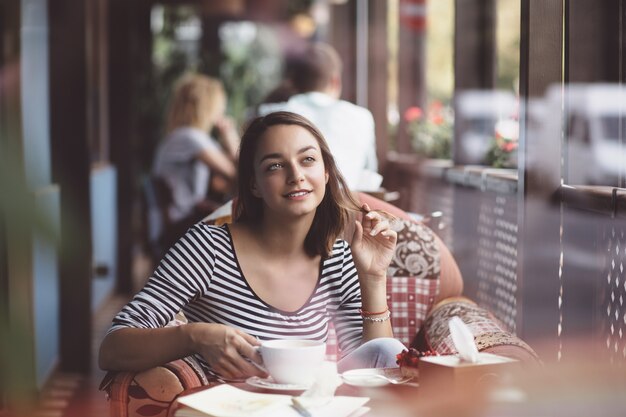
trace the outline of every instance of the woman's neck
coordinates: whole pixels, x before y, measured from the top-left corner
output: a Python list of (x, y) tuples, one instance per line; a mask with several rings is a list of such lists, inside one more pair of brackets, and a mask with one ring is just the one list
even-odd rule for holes
[(309, 216), (291, 221), (287, 219), (280, 219), (269, 216), (264, 216), (263, 220), (255, 229), (255, 234), (267, 252), (277, 255), (287, 255), (300, 254), (304, 252), (304, 245), (305, 239), (311, 227), (314, 216)]

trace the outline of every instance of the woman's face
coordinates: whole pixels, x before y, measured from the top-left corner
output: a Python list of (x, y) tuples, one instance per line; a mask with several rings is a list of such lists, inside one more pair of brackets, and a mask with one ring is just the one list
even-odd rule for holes
[(314, 216), (317, 208), (324, 197), (326, 184), (328, 179), (319, 145), (314, 136), (306, 129), (297, 125), (278, 125), (268, 128), (261, 138), (254, 159), (254, 178), (252, 186), (252, 193), (263, 200), (265, 213), (271, 213), (286, 219), (302, 216)]

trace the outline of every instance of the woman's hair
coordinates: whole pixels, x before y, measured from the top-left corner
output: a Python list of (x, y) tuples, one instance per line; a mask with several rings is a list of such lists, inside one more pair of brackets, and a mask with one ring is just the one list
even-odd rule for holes
[(325, 257), (329, 255), (335, 241), (343, 230), (349, 218), (349, 211), (360, 211), (360, 206), (351, 194), (345, 181), (338, 169), (327, 144), (319, 130), (304, 117), (290, 112), (275, 112), (252, 120), (245, 131), (240, 144), (238, 172), (238, 201), (235, 208), (234, 220), (252, 225), (259, 224), (263, 215), (263, 203), (262, 199), (253, 195), (251, 187), (254, 180), (254, 158), (258, 148), (260, 140), (270, 127), (280, 125), (297, 125), (309, 131), (317, 141), (319, 145), (328, 179), (323, 200), (317, 208), (313, 222), (305, 240), (305, 250), (310, 256), (321, 255)]
[(219, 80), (207, 76), (196, 74), (186, 74), (177, 81), (170, 100), (167, 118), (167, 132), (170, 132), (179, 127), (186, 126), (191, 126), (203, 130), (208, 130), (219, 115), (217, 113), (220, 108), (220, 104), (223, 108), (226, 100), (226, 96), (222, 84)]

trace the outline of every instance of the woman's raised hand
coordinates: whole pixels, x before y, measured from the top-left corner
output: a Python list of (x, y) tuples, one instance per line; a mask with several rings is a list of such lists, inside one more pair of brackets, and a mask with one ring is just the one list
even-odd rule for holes
[(367, 212), (360, 223), (357, 219), (351, 245), (354, 260), (361, 279), (385, 279), (387, 269), (393, 257), (398, 234), (391, 227), (390, 220), (381, 213), (371, 210), (367, 204), (363, 204), (362, 209)]
[(215, 126), (219, 133), (220, 139), (223, 145), (232, 156), (235, 157), (240, 143), (240, 137), (237, 131), (234, 120), (227, 116), (223, 116), (215, 122)]
[(214, 371), (224, 378), (234, 380), (247, 378), (251, 376), (267, 377), (266, 373), (251, 362), (261, 365), (263, 361), (256, 347), (261, 344), (256, 338), (240, 330), (225, 325), (212, 323), (192, 323), (188, 324), (190, 331), (190, 336), (193, 350), (202, 355)]

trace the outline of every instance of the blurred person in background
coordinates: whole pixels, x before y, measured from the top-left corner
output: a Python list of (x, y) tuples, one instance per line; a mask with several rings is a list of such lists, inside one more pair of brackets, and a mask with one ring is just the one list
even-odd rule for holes
[(309, 44), (288, 61), (286, 77), (297, 94), (292, 95), (288, 100), (281, 103), (269, 103), (259, 106), (259, 114), (263, 115), (276, 111), (290, 111), (304, 116), (320, 129), (327, 141), (338, 166), (350, 189), (361, 190), (372, 187), (362, 182), (369, 177), (368, 173), (377, 172), (378, 166), (375, 135), (374, 118), (369, 110), (344, 100), (340, 99), (342, 88), (341, 78), (342, 62), (336, 50), (328, 44), (317, 42)]
[[(200, 74), (186, 74), (176, 82), (169, 104), (167, 118), (167, 135), (157, 149), (152, 174), (163, 181), (169, 190), (169, 204), (167, 208), (168, 226), (163, 232), (163, 243), (167, 247), (181, 236), (190, 226), (224, 203), (221, 198), (211, 200), (208, 196), (211, 182), (218, 194), (225, 194), (228, 198), (235, 181), (237, 152), (240, 138), (233, 121), (225, 115), (227, 99), (222, 83), (218, 80)], [(210, 134), (212, 130), (216, 131), (219, 141)]]

